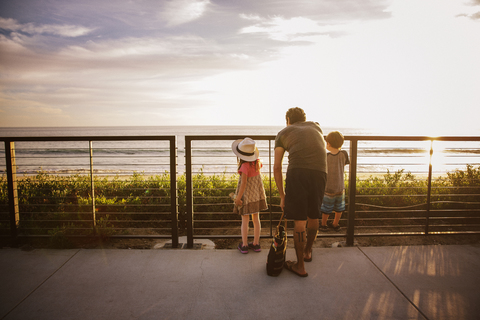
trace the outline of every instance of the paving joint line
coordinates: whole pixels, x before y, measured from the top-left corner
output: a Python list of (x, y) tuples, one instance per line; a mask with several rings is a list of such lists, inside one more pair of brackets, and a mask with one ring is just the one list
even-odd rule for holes
[(52, 277), (75, 256), (79, 253), (81, 249), (78, 249), (77, 251), (60, 266), (49, 276), (43, 281), (26, 296), (19, 302), (7, 313), (4, 316), (3, 315), (1, 319), (4, 319), (20, 305), (27, 299), (37, 290), (47, 281)]
[(426, 320), (430, 320), (429, 319), (420, 309), (401, 289), (383, 272), (367, 254), (358, 246), (357, 247), (360, 251), (375, 267), (397, 290), (397, 291), (401, 293), (404, 297)]

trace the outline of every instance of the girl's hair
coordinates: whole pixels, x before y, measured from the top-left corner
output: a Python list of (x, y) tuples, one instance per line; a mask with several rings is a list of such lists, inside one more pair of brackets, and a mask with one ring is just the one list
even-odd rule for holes
[(238, 169), (236, 170), (239, 170), (244, 163), (249, 163), (251, 167), (252, 166), (255, 166), (255, 171), (258, 172), (260, 171), (261, 167), (261, 163), (260, 159), (256, 159), (255, 161), (251, 161), (251, 162), (243, 160), (239, 158), (237, 158), (238, 162)]

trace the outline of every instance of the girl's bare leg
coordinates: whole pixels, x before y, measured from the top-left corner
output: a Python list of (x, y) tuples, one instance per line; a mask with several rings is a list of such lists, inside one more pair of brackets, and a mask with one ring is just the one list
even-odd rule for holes
[(242, 241), (243, 242), (242, 246), (248, 246), (248, 239), (249, 221), (249, 216), (248, 214), (246, 215), (242, 215), (242, 223), (241, 227)]
[(252, 219), (254, 227), (254, 239), (253, 244), (256, 245), (260, 244), (260, 241), (261, 225), (259, 213), (254, 213), (256, 214), (252, 214)]

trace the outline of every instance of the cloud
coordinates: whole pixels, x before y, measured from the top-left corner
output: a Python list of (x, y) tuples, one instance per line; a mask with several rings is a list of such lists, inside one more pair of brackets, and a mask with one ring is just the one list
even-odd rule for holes
[[(455, 17), (466, 17), (472, 20), (480, 20), (480, 12), (475, 12), (477, 13), (471, 13), (469, 14), (465, 13), (459, 14)], [(475, 7), (476, 6), (480, 6), (480, 0), (471, 0), (470, 3), (466, 3), (467, 6)], [(474, 10), (474, 8), (470, 8), (473, 10)]]
[(287, 19), (298, 17), (302, 17), (326, 23), (365, 20), (389, 18), (392, 15), (384, 10), (389, 6), (390, 1), (353, 1), (345, 0), (323, 1), (299, 0), (294, 1), (288, 0), (267, 0), (263, 1), (253, 0), (245, 0), (241, 2), (241, 8), (237, 1), (228, 2), (221, 0), (214, 0), (216, 6), (221, 7), (227, 10), (234, 10), (248, 16), (257, 16), (266, 18), (278, 16)]
[[(359, 3), (343, 0), (315, 2), (308, 0), (289, 1), (283, 0), (267, 0), (263, 1), (249, 0), (238, 2), (212, 0), (140, 1), (118, 0), (113, 6), (111, 2), (61, 0), (47, 3), (33, 2), (31, 8), (8, 18), (0, 18), (0, 27), (19, 33), (25, 33), (33, 38), (24, 40), (25, 45), (33, 50), (57, 51), (75, 47), (88, 49), (90, 43), (108, 43), (114, 40), (125, 41), (129, 39), (157, 39), (162, 42), (185, 38), (189, 46), (191, 38), (203, 39), (204, 43), (203, 53), (197, 50), (200, 57), (211, 54), (251, 57), (249, 61), (271, 59), (283, 48), (296, 44), (303, 45), (314, 36), (327, 34), (334, 36), (342, 33), (342, 25), (353, 20), (364, 20), (385, 18), (391, 16), (385, 10), (388, 4), (384, 1), (371, 1)], [(71, 38), (62, 43), (52, 36), (59, 36)], [(36, 22), (18, 23), (25, 20), (25, 15)], [(190, 48), (177, 45), (190, 55)], [(76, 41), (79, 36), (87, 36), (88, 40), (82, 38)], [(159, 45), (154, 44), (155, 50), (160, 50)], [(31, 11), (36, 14), (28, 16)], [(143, 50), (151, 50), (143, 46)], [(44, 23), (53, 21), (57, 23)]]
[(240, 17), (241, 18), (247, 20), (253, 21), (257, 21), (261, 22), (262, 20), (262, 18), (260, 16), (251, 14), (243, 14), (243, 13), (239, 15)]
[(456, 16), (458, 17), (464, 17), (468, 18), (472, 20), (480, 20), (480, 12), (476, 12), (478, 13), (468, 14), (460, 14)]
[(475, 12), (477, 13), (470, 14), (466, 14), (464, 13), (456, 15), (456, 17), (464, 17), (468, 18), (472, 20), (480, 20), (480, 12)]
[[(383, 19), (391, 15), (383, 11), (388, 5), (384, 2), (321, 1), (247, 0), (243, 1), (193, 0), (160, 1), (154, 0), (105, 2), (94, 0), (69, 0), (29, 1), (26, 7), (24, 0), (19, 1), (0, 12), (0, 73), (0, 105), (10, 106), (4, 118), (23, 119), (20, 114), (29, 108), (36, 109), (46, 119), (74, 119), (95, 118), (95, 112), (106, 116), (122, 114), (127, 121), (133, 109), (140, 110), (144, 114), (166, 115), (167, 110), (189, 110), (188, 115), (179, 113), (175, 116), (179, 124), (184, 116), (195, 122), (197, 115), (214, 104), (219, 87), (206, 85), (210, 79), (224, 73), (260, 69), (265, 62), (276, 61), (284, 49), (312, 43), (314, 37), (341, 32), (343, 25), (353, 20)], [(91, 124), (86, 120), (75, 124)]]
[(42, 78), (52, 77), (56, 74), (55, 79), (63, 78), (65, 82), (70, 78), (62, 75), (67, 75), (71, 72), (77, 72), (77, 77), (96, 72), (100, 72), (102, 78), (108, 78), (114, 73), (119, 77), (150, 78), (155, 77), (188, 78), (192, 79), (202, 77), (210, 76), (225, 70), (251, 69), (262, 62), (261, 55), (249, 50), (240, 50), (234, 43), (221, 45), (214, 39), (207, 39), (193, 35), (187, 36), (169, 36), (161, 38), (149, 37), (136, 38), (132, 37), (119, 39), (94, 39), (81, 44), (75, 44), (61, 48), (56, 51), (38, 50), (37, 44), (47, 42), (42, 35), (28, 36), (12, 32), (10, 36), (0, 35), (1, 67), (4, 77), (5, 85), (14, 84), (14, 79), (23, 74), (24, 82), (38, 81)]
[(278, 0), (274, 4), (268, 1), (247, 1), (239, 17), (250, 24), (240, 29), (239, 33), (245, 35), (255, 35), (260, 38), (264, 37), (272, 40), (291, 43), (295, 42), (299, 45), (315, 42), (318, 36), (325, 36), (336, 37), (347, 34), (344, 30), (346, 24), (361, 20), (386, 19), (392, 15), (385, 10), (387, 5), (384, 1), (372, 2), (356, 2), (354, 6), (350, 1), (323, 2), (302, 0), (293, 2), (292, 1)]
[(208, 0), (179, 0), (167, 2), (159, 16), (167, 22), (167, 26), (176, 26), (193, 21), (201, 17), (205, 12), (207, 8), (210, 3)]
[[(39, 42), (39, 35), (30, 37), (19, 34), (13, 34), (9, 37), (0, 34), (1, 67), (2, 77), (0, 81), (1, 92), (0, 105), (15, 107), (5, 117), (12, 119), (27, 119), (17, 117), (28, 105), (33, 111), (36, 107), (43, 114), (49, 112), (54, 117), (70, 114), (76, 110), (88, 110), (93, 115), (96, 111), (107, 114), (113, 110), (117, 113), (121, 110), (123, 114), (128, 114), (133, 107), (142, 109), (145, 114), (147, 109), (162, 113), (166, 109), (201, 108), (207, 105), (210, 92), (200, 91), (194, 83), (223, 70), (233, 70), (255, 65), (256, 61), (249, 61), (249, 57), (218, 46), (214, 41), (194, 36), (172, 36), (159, 39), (150, 37), (117, 39), (90, 41), (82, 45), (71, 45), (55, 52), (42, 51), (38, 52), (28, 47), (28, 42)], [(63, 114), (58, 110), (66, 110)]]
[(14, 19), (9, 18), (7, 19), (0, 17), (0, 29), (10, 30), (16, 32), (21, 32), (29, 34), (48, 34), (66, 37), (77, 37), (86, 35), (90, 33), (95, 29), (92, 28), (88, 28), (80, 26), (70, 25), (50, 25), (46, 24), (40, 25), (36, 25), (32, 23), (20, 24)]
[(479, 20), (480, 18), (480, 12), (477, 12), (477, 13), (470, 15), (470, 18), (473, 20)]
[(50, 115), (55, 115), (62, 114), (63, 110), (59, 108), (39, 106), (30, 106), (24, 109), (25, 112), (34, 113), (38, 113)]
[(331, 33), (339, 33), (339, 27), (327, 25), (328, 26), (322, 26), (313, 20), (301, 17), (298, 17), (287, 19), (280, 17), (275, 17), (263, 20), (257, 17), (253, 19), (248, 16), (244, 16), (245, 19), (259, 22), (254, 25), (243, 28), (239, 33), (248, 34), (265, 34), (271, 39), (281, 41), (292, 41), (320, 35), (325, 35)]

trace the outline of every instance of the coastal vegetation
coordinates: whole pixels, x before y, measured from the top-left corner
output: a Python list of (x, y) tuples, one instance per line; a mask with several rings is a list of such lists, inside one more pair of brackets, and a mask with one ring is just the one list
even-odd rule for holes
[[(66, 246), (69, 236), (91, 235), (94, 229), (97, 236), (108, 238), (113, 235), (170, 235), (172, 224), (170, 178), (168, 173), (152, 176), (136, 173), (131, 176), (94, 176), (92, 189), (91, 177), (84, 175), (61, 175), (39, 172), (35, 175), (20, 177), (17, 182), (19, 211), (18, 231), (23, 235), (48, 235), (54, 245)], [(439, 226), (447, 226), (442, 230), (479, 230), (480, 190), (480, 166), (467, 165), (464, 170), (455, 170), (433, 180), (430, 187), (430, 204), (427, 203), (429, 187), (427, 179), (401, 170), (392, 173), (387, 171), (384, 175), (358, 178), (356, 182), (356, 225), (361, 228), (403, 228), (407, 230), (416, 230), (425, 223), (426, 209)], [(232, 213), (233, 205), (230, 195), (236, 188), (238, 176), (225, 174), (210, 175), (199, 172), (192, 177), (193, 193), (194, 228), (196, 234), (227, 235), (233, 227), (238, 234), (239, 217)], [(263, 225), (275, 224), (281, 213), (275, 182), (264, 175), (264, 184), (271, 210), (261, 213)], [(176, 201), (178, 205), (178, 223), (180, 235), (185, 232), (187, 207), (186, 176), (182, 175), (177, 178)], [(10, 235), (8, 204), (7, 179), (4, 174), (0, 179), (0, 228), (3, 235)], [(348, 178), (346, 181), (348, 203)]]

